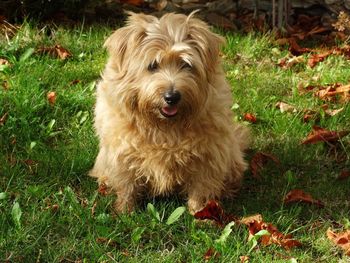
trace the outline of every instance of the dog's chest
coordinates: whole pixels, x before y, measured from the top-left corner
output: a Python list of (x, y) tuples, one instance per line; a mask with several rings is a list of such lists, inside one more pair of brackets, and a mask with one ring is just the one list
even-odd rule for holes
[(131, 168), (137, 178), (139, 178), (148, 183), (156, 194), (160, 194), (169, 192), (177, 186), (185, 184), (191, 180), (191, 175), (197, 172), (195, 165), (198, 153), (194, 147), (190, 145), (179, 145), (170, 147), (164, 144), (165, 145), (139, 145), (136, 147), (132, 147), (125, 151), (124, 157), (127, 162), (130, 170)]

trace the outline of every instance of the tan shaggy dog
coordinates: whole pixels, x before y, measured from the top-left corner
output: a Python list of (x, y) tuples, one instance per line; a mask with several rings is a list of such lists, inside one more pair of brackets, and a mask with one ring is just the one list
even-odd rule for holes
[(211, 32), (205, 23), (191, 15), (187, 16), (180, 14), (167, 14), (159, 19), (149, 15), (131, 13), (126, 26), (117, 30), (107, 40), (105, 44), (110, 56), (97, 89), (97, 101), (95, 111), (95, 127), (100, 141), (99, 152), (90, 176), (97, 177), (100, 184), (104, 183), (118, 196), (115, 205), (115, 212), (132, 211), (139, 197), (146, 194), (153, 196), (175, 192), (183, 194), (188, 198), (188, 206), (191, 213), (201, 210), (210, 199), (218, 199), (232, 195), (240, 185), (242, 174), (247, 167), (243, 157), (243, 151), (248, 145), (247, 129), (233, 122), (233, 116), (231, 111), (232, 99), (229, 86), (220, 63), (219, 53), (220, 47), (224, 42), (223, 38)]

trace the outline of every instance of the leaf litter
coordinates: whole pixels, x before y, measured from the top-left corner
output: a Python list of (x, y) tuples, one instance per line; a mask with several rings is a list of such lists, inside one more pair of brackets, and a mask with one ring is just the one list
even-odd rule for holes
[(260, 175), (259, 172), (268, 161), (273, 161), (276, 165), (280, 165), (280, 162), (277, 157), (271, 154), (262, 152), (257, 152), (253, 157), (250, 163), (251, 172), (254, 179), (260, 179)]
[(343, 232), (336, 233), (334, 232), (329, 228), (326, 233), (328, 239), (332, 241), (333, 243), (343, 249), (346, 255), (350, 256), (350, 230), (347, 230)]
[(350, 133), (350, 130), (336, 131), (331, 131), (321, 127), (315, 125), (312, 127), (312, 131), (309, 134), (306, 139), (303, 140), (301, 144), (313, 144), (321, 142), (331, 143), (335, 143), (339, 141), (340, 139), (344, 137)]
[(284, 203), (289, 204), (287, 203), (301, 202), (310, 204), (315, 205), (319, 207), (324, 207), (324, 203), (319, 200), (313, 198), (310, 194), (306, 193), (302, 190), (298, 189), (294, 189), (289, 192), (286, 195), (284, 199)]

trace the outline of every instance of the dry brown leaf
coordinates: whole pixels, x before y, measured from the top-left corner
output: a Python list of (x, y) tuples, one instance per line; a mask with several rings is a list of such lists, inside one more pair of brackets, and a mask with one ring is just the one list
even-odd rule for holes
[(203, 257), (205, 261), (208, 261), (214, 257), (214, 258), (218, 258), (220, 256), (220, 252), (219, 254), (213, 247), (210, 247), (206, 252)]
[(39, 53), (43, 54), (47, 54), (54, 57), (59, 58), (62, 60), (64, 60), (68, 58), (72, 57), (72, 55), (68, 50), (64, 48), (60, 45), (56, 45), (52, 47), (46, 47), (40, 48), (36, 51)]
[(3, 113), (5, 114), (0, 118), (0, 126), (4, 125), (6, 121), (8, 116), (8, 112)]
[(286, 112), (290, 112), (294, 113), (297, 112), (297, 109), (293, 106), (284, 102), (277, 102), (275, 106), (277, 108), (282, 112), (280, 113)]
[(313, 199), (311, 195), (299, 189), (294, 189), (287, 193), (284, 199), (284, 203), (302, 202), (311, 204), (315, 205), (319, 207), (324, 207), (324, 204), (319, 200)]
[(340, 83), (337, 83), (330, 85), (323, 88), (322, 86), (318, 91), (317, 90), (314, 94), (321, 99), (325, 100), (333, 97), (340, 94), (341, 95), (343, 95), (343, 97), (347, 97), (350, 93), (350, 84), (346, 85), (338, 84)]
[(318, 63), (324, 61), (324, 59), (325, 59), (332, 54), (333, 54), (333, 52), (332, 50), (319, 54), (312, 54), (310, 58), (308, 59), (308, 63), (307, 63), (310, 68), (311, 68), (315, 67)]
[(249, 262), (250, 258), (249, 256), (240, 256), (240, 261), (241, 263), (248, 262)]
[(260, 214), (256, 214), (251, 216), (241, 218), (239, 221), (239, 223), (246, 225), (247, 225), (247, 226), (255, 221), (263, 221), (262, 215)]
[(289, 38), (289, 46), (290, 44), (289, 51), (295, 56), (299, 56), (305, 53), (309, 53), (313, 50), (309, 48), (303, 48), (298, 45), (295, 38)]
[(245, 113), (247, 114), (244, 114), (243, 118), (244, 120), (252, 123), (256, 123), (257, 121), (257, 120), (256, 116), (250, 113)]
[(346, 130), (337, 132), (338, 131), (330, 131), (326, 129), (322, 128), (318, 126), (314, 126), (313, 125), (312, 130), (305, 140), (301, 143), (304, 144), (314, 144), (320, 142), (324, 142), (333, 143), (338, 141), (343, 137), (349, 134), (350, 132), (350, 131)]
[(344, 231), (345, 232), (336, 233), (334, 232), (329, 228), (326, 233), (327, 236), (329, 240), (330, 240), (335, 244), (343, 249), (346, 255), (350, 256), (350, 230)]
[(291, 57), (287, 57), (283, 58), (277, 63), (280, 67), (284, 69), (288, 69), (292, 67), (297, 64), (303, 63), (305, 62), (305, 58), (302, 56), (293, 56)]
[(260, 179), (259, 171), (263, 168), (264, 164), (266, 164), (268, 160), (272, 160), (275, 164), (279, 165), (280, 164), (280, 160), (279, 162), (278, 158), (271, 154), (261, 152), (257, 152), (253, 157), (250, 163), (251, 173), (252, 171), (252, 176), (257, 179)]
[(50, 104), (50, 105), (54, 105), (56, 101), (56, 93), (53, 91), (51, 91), (47, 93), (47, 99)]
[(341, 171), (341, 172), (337, 179), (339, 180), (343, 180), (349, 178), (350, 176), (350, 170), (345, 170)]
[(56, 45), (55, 48), (59, 58), (62, 60), (64, 60), (70, 57), (72, 57), (72, 55), (68, 50), (64, 48), (59, 45)]
[(326, 114), (330, 116), (334, 116), (338, 114), (339, 113), (344, 110), (343, 106), (342, 108), (336, 109), (330, 110), (332, 109), (326, 109), (324, 110)]
[(0, 65), (10, 65), (9, 61), (5, 59), (1, 58), (0, 59)]
[(277, 227), (276, 227), (270, 223), (266, 223), (261, 220), (262, 221), (255, 221), (255, 220), (248, 224), (248, 227), (249, 233), (248, 240), (249, 240), (257, 233), (262, 230), (266, 230), (271, 234), (262, 236), (260, 240), (261, 244), (265, 245), (266, 246), (271, 244), (275, 244), (280, 246), (288, 250), (294, 247), (298, 247), (302, 245), (301, 244), (300, 242), (291, 238), (293, 237), (289, 234), (290, 235), (285, 235), (278, 231)]
[(334, 22), (332, 25), (336, 30), (341, 31), (349, 30), (350, 28), (350, 18), (348, 14), (343, 11), (340, 11), (338, 15), (338, 19), (335, 24)]
[(226, 214), (222, 208), (217, 201), (213, 200), (210, 200), (205, 207), (201, 210), (195, 213), (194, 216), (195, 219), (204, 220), (212, 220), (217, 224), (222, 227), (228, 223), (234, 221), (238, 220), (237, 219), (236, 217), (230, 214)]

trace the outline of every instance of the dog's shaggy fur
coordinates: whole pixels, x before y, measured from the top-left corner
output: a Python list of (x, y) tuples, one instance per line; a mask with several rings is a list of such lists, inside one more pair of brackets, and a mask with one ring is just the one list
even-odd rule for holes
[(230, 89), (220, 64), (219, 50), (224, 41), (222, 37), (211, 32), (205, 23), (193, 17), (180, 14), (167, 14), (159, 19), (146, 14), (130, 14), (128, 24), (115, 32), (106, 40), (105, 47), (109, 50), (110, 57), (97, 90), (97, 101), (95, 111), (95, 127), (100, 140), (100, 147), (96, 162), (90, 175), (98, 178), (99, 183), (104, 183), (118, 195), (115, 207), (117, 212), (133, 209), (138, 197), (143, 194), (160, 195), (176, 191), (187, 195), (189, 209), (192, 213), (203, 208), (208, 200), (231, 195), (239, 187), (243, 171), (247, 168), (243, 156), (243, 151), (248, 143), (247, 129), (234, 123), (230, 108), (232, 104)]

